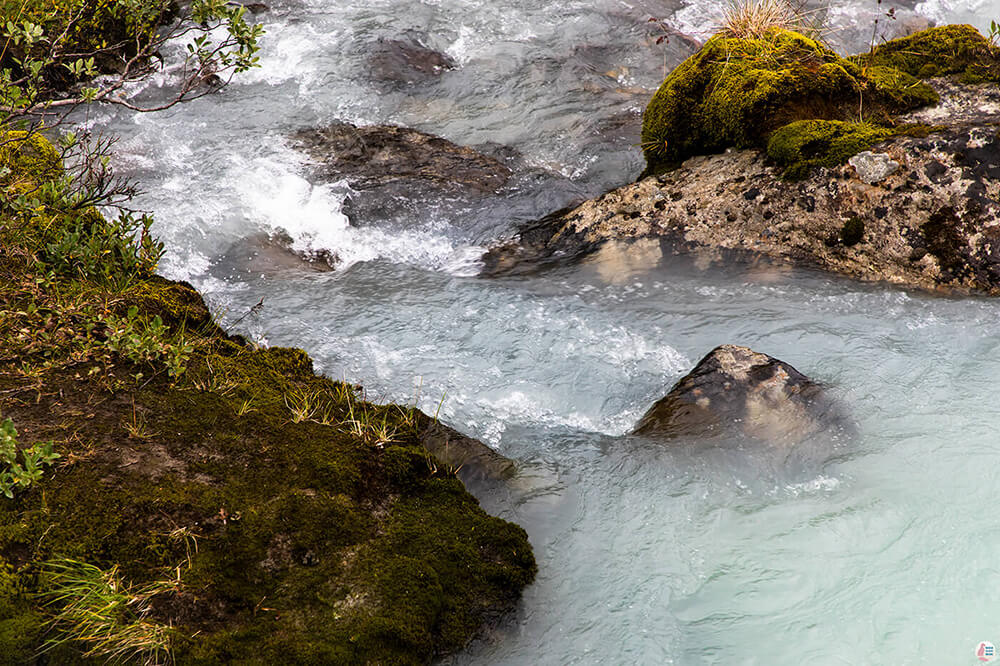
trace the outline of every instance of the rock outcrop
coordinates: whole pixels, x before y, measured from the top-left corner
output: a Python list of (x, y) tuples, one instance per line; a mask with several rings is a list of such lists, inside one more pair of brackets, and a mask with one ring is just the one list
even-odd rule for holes
[(467, 436), (433, 419), (422, 417), (421, 441), (425, 448), (438, 460), (456, 470), (456, 475), (466, 484), (484, 480), (502, 480), (511, 478), (517, 473), (516, 463), (503, 456), (479, 440)]
[(677, 382), (667, 395), (646, 412), (635, 429), (633, 434), (657, 438), (696, 437), (720, 434), (733, 430), (743, 435), (775, 445), (790, 446), (826, 429), (842, 425), (845, 421), (836, 403), (825, 394), (823, 388), (785, 362), (741, 346), (721, 345), (705, 356), (690, 373)]
[[(996, 71), (961, 59), (942, 69), (950, 77), (927, 80), (941, 102), (894, 118), (892, 127), (822, 120), (796, 121), (772, 133), (768, 146), (688, 158), (677, 168), (646, 178), (523, 227), (515, 240), (492, 249), (484, 258), (484, 275), (528, 271), (550, 262), (566, 262), (589, 253), (611, 240), (660, 239), (673, 251), (697, 251), (704, 259), (731, 260), (735, 254), (813, 266), (862, 280), (879, 281), (919, 288), (1000, 293), (1000, 138), (996, 125), (1000, 120), (1000, 86), (993, 82), (963, 83), (960, 79), (990, 78)], [(930, 70), (925, 59), (899, 64), (921, 72)]]

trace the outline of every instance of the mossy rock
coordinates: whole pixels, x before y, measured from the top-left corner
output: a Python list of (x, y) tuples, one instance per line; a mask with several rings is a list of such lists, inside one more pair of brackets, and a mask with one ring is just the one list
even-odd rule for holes
[[(106, 566), (117, 564), (127, 580), (146, 584), (181, 564), (183, 589), (155, 604), (154, 619), (175, 628), (174, 654), (179, 663), (311, 664), (322, 663), (423, 664), (436, 655), (460, 649), (484, 624), (512, 605), (535, 574), (535, 563), (523, 529), (486, 514), (455, 477), (429, 456), (404, 409), (356, 402), (349, 408), (391, 428), (394, 443), (383, 448), (358, 439), (345, 426), (343, 396), (356, 390), (314, 375), (308, 356), (294, 349), (249, 350), (234, 343), (220, 343), (219, 350), (191, 369), (197, 386), (208, 369), (223, 377), (217, 390), (173, 387), (162, 376), (128, 395), (108, 395), (78, 374), (50, 375), (47, 386), (61, 393), (59, 400), (8, 408), (26, 440), (75, 430), (77, 439), (59, 443), (59, 450), (74, 462), (47, 475), (41, 488), (0, 503), (0, 552), (24, 572), (53, 557), (69, 557)], [(0, 578), (0, 636), (15, 649), (38, 648), (37, 637), (19, 635), (21, 625), (39, 621), (39, 611), (4, 588)], [(327, 403), (331, 424), (293, 420), (287, 403), (295, 391)], [(130, 437), (125, 425), (140, 413), (147, 435)], [(191, 538), (175, 538), (179, 528)]]
[(810, 169), (815, 166), (833, 167), (844, 163), (851, 157), (894, 135), (892, 130), (865, 123), (858, 123), (830, 120), (805, 120), (791, 123), (774, 132), (767, 145), (767, 155), (784, 169), (784, 177), (791, 180), (801, 179), (807, 176)]
[(41, 133), (16, 130), (0, 133), (0, 183), (8, 193), (18, 194), (36, 190), (39, 184), (59, 177), (63, 171), (60, 153)]
[(863, 70), (866, 77), (875, 84), (879, 92), (880, 98), (891, 108), (895, 110), (906, 110), (936, 104), (940, 101), (939, 95), (930, 86), (904, 71), (891, 66), (878, 65), (868, 67)]
[(663, 83), (644, 112), (642, 140), (648, 174), (674, 167), (689, 156), (719, 152), (729, 147), (764, 147), (773, 130), (799, 120), (845, 120), (857, 117), (859, 110), (874, 121), (888, 122), (893, 115), (937, 101), (937, 96), (925, 85), (905, 75), (881, 69), (869, 77), (857, 63), (840, 57), (820, 42), (789, 30), (773, 29), (760, 39), (738, 39), (717, 35), (673, 71)]
[(922, 79), (943, 76), (955, 76), (963, 83), (978, 83), (987, 81), (1000, 82), (1000, 51), (971, 25), (948, 25), (929, 29), (879, 45), (871, 53), (861, 54), (851, 59), (858, 63), (872, 67), (888, 66)]

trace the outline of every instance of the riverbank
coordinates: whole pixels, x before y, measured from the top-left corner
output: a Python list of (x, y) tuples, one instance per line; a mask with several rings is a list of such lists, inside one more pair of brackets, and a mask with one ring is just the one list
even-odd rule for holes
[[(198, 663), (426, 663), (432, 656), (456, 650), (514, 605), (536, 570), (524, 530), (484, 513), (448, 466), (435, 459), (421, 443), (436, 422), (412, 407), (367, 403), (362, 388), (314, 375), (310, 358), (301, 350), (258, 347), (219, 329), (196, 290), (154, 274), (161, 248), (149, 235), (149, 220), (105, 220), (92, 208), (67, 206), (57, 187), (62, 170), (57, 153), (39, 134), (24, 142), (9, 134), (2, 154), (6, 197), (0, 220), (0, 416), (16, 429), (17, 448), (48, 441), (57, 459), (36, 465), (41, 473), (0, 501), (0, 653), (27, 662), (48, 646), (66, 660), (103, 659), (114, 653)], [(107, 637), (98, 640), (83, 618), (92, 609), (68, 587), (118, 603), (101, 626)], [(6, 471), (31, 468), (30, 451), (8, 459)]]

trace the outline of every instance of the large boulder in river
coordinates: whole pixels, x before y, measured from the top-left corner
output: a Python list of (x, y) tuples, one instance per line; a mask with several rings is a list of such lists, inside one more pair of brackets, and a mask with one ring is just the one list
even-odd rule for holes
[(293, 134), (293, 139), (316, 163), (315, 174), (322, 179), (330, 181), (346, 179), (353, 189), (363, 190), (406, 181), (452, 189), (468, 189), (483, 192), (492, 192), (503, 186), (510, 176), (509, 168), (497, 160), (439, 137), (410, 128), (386, 125), (357, 126), (344, 122), (337, 122), (324, 128), (302, 130)]
[(746, 436), (779, 445), (791, 445), (828, 428), (841, 424), (844, 420), (835, 402), (827, 396), (822, 387), (786, 363), (765, 354), (741, 346), (723, 345), (714, 349), (700, 361), (690, 373), (677, 382), (668, 394), (647, 411), (634, 430), (634, 434), (659, 438), (696, 437), (722, 433), (732, 428)]
[[(674, 251), (698, 253), (702, 267), (740, 257), (761, 258), (825, 269), (855, 278), (921, 288), (1000, 293), (1000, 84), (1000, 56), (972, 28), (950, 25), (951, 32), (935, 29), (907, 38), (912, 51), (901, 51), (890, 43), (869, 70), (894, 62), (902, 76), (931, 71), (947, 75), (926, 81), (940, 99), (937, 104), (901, 115), (882, 125), (822, 119), (797, 120), (772, 131), (765, 146), (688, 158), (679, 166), (524, 226), (516, 239), (492, 249), (484, 259), (486, 275), (521, 271), (550, 262), (565, 262), (589, 254), (608, 242), (655, 238)], [(956, 57), (939, 59), (937, 70), (925, 59), (912, 59), (917, 44), (935, 44), (933, 37), (942, 37), (942, 49), (955, 47)]]
[(326, 182), (347, 181), (352, 191), (344, 202), (344, 212), (354, 225), (382, 224), (399, 216), (401, 211), (408, 211), (410, 219), (420, 219), (427, 209), (445, 200), (459, 200), (471, 205), (481, 201), (504, 186), (511, 176), (511, 169), (498, 159), (439, 137), (410, 128), (385, 125), (356, 126), (346, 122), (338, 122), (324, 128), (303, 130), (292, 135), (293, 142), (313, 159), (312, 178)]

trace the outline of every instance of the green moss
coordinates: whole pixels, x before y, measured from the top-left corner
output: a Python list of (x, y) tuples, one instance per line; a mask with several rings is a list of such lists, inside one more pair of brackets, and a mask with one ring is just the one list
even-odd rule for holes
[(791, 180), (805, 178), (812, 167), (821, 166), (830, 167), (845, 163), (850, 157), (892, 136), (893, 131), (869, 124), (822, 120), (807, 120), (790, 123), (774, 132), (767, 146), (767, 155), (784, 169), (784, 177)]
[(799, 120), (844, 120), (857, 116), (859, 110), (874, 121), (887, 122), (892, 115), (936, 101), (933, 90), (903, 74), (886, 69), (876, 70), (871, 78), (855, 63), (838, 56), (820, 42), (787, 30), (772, 30), (764, 39), (733, 39), (715, 36), (671, 73), (658, 90), (644, 113), (642, 139), (648, 174), (670, 168), (692, 155), (716, 153), (728, 147), (764, 147), (773, 130)]
[(872, 67), (889, 66), (920, 78), (928, 78), (940, 76), (955, 76), (965, 83), (976, 83), (986, 81), (1000, 81), (1000, 55), (995, 47), (971, 25), (948, 25), (933, 28), (881, 44), (873, 52), (856, 56), (852, 59), (860, 64)]
[(24, 131), (7, 131), (0, 135), (0, 183), (8, 193), (18, 194), (36, 190), (39, 184), (52, 180), (62, 174), (61, 156), (52, 144), (43, 136), (36, 132), (29, 133)]
[(21, 578), (7, 561), (0, 557), (0, 654), (7, 663), (28, 663), (34, 652), (44, 628), (42, 616), (34, 610), (25, 595), (25, 586)]
[(927, 84), (905, 72), (890, 66), (881, 65), (865, 68), (864, 73), (875, 85), (881, 98), (889, 101), (892, 107), (896, 109), (908, 109), (931, 105), (938, 103), (940, 99), (938, 94)]

